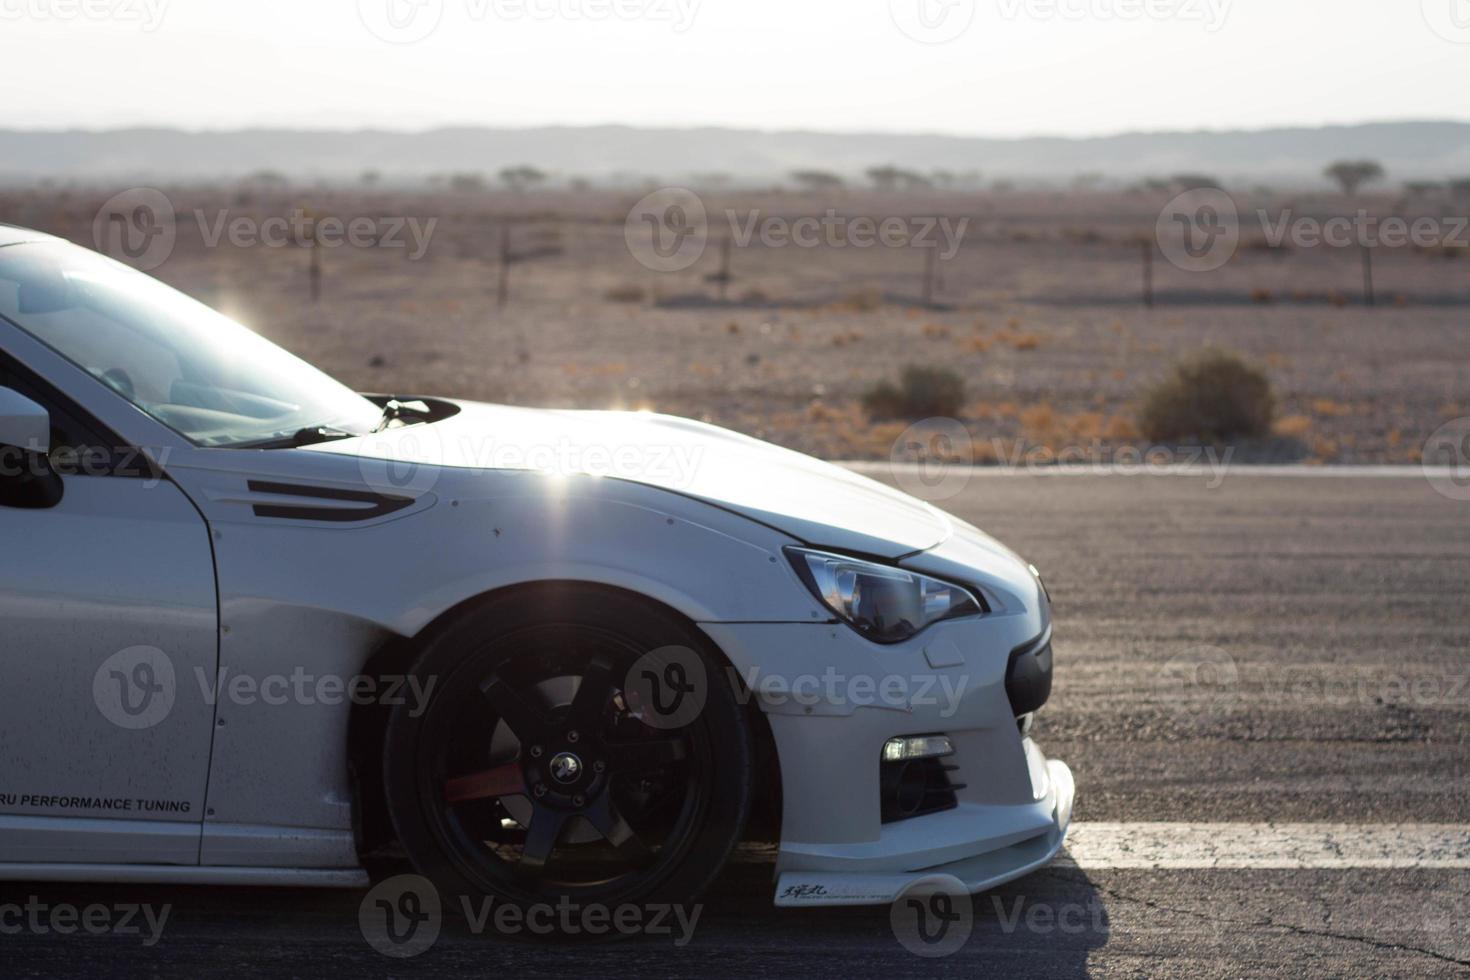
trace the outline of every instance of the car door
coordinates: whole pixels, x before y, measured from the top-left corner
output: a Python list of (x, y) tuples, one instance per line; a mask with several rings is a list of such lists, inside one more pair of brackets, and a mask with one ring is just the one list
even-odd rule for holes
[[(218, 654), (218, 620), (213, 558), (207, 525), (189, 499), (145, 457), (136, 454), (79, 407), (8, 355), (0, 352), (0, 386), (12, 388), (48, 409), (52, 430), (50, 458), (61, 479), (62, 498), (51, 507), (0, 506), (0, 720), (0, 862), (35, 864), (66, 862), (197, 864), (215, 713), (213, 694)], [(13, 470), (19, 456), (3, 457)]]

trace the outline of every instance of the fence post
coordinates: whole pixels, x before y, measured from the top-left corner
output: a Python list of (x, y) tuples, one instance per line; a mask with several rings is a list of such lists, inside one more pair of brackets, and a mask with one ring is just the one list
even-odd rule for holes
[(1372, 264), (1372, 255), (1371, 248), (1367, 243), (1361, 244), (1363, 276), (1363, 293), (1366, 306), (1373, 308), (1376, 304), (1376, 297), (1374, 288)]
[(1145, 239), (1141, 243), (1143, 269), (1142, 274), (1143, 301), (1146, 308), (1152, 309), (1154, 305), (1153, 270), (1153, 239)]

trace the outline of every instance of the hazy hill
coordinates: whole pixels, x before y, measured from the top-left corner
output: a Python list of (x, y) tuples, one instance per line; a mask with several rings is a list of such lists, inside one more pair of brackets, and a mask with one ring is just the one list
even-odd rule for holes
[(469, 171), (491, 173), (506, 165), (529, 163), (558, 175), (597, 178), (644, 176), (668, 181), (693, 174), (724, 173), (740, 179), (767, 180), (801, 168), (818, 168), (853, 176), (870, 166), (889, 163), (920, 170), (980, 171), (988, 178), (1068, 179), (1084, 173), (1122, 179), (1196, 171), (1236, 180), (1315, 180), (1325, 164), (1336, 159), (1365, 157), (1380, 160), (1395, 180), (1470, 175), (1470, 123), (1415, 122), (1336, 127), (1214, 132), (1131, 133), (1097, 138), (992, 139), (916, 134), (833, 134), (798, 131), (774, 132), (715, 128), (651, 129), (615, 126), (514, 129), (454, 128), (420, 132), (298, 130), (186, 131), (166, 129), (126, 129), (107, 131), (0, 131), (0, 177), (11, 181), (50, 177), (60, 180), (234, 177), (268, 169), (294, 177), (352, 178), (372, 168), (390, 179)]

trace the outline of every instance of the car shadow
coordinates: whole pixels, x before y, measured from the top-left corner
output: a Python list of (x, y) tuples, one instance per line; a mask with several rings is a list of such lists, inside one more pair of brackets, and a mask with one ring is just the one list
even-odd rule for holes
[(102, 975), (125, 978), (167, 975), (353, 977), (385, 975), (482, 978), (489, 971), (508, 976), (557, 978), (613, 975), (799, 977), (810, 978), (976, 976), (1056, 978), (1088, 977), (1091, 954), (1109, 941), (1109, 917), (1102, 898), (1085, 873), (1073, 867), (1054, 867), (969, 899), (969, 927), (958, 943), (918, 952), (888, 907), (778, 909), (772, 906), (774, 863), (744, 860), (731, 864), (697, 904), (669, 917), (664, 932), (572, 941), (495, 934), (460, 915), (446, 913), (430, 947), (407, 959), (385, 956), (360, 917), (372, 894), (365, 890), (28, 882), (0, 882), (0, 943), (6, 976)]

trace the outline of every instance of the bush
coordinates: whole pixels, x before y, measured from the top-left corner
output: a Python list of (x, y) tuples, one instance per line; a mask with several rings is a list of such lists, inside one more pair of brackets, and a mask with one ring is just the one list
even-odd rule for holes
[(1141, 427), (1146, 439), (1163, 443), (1194, 439), (1223, 443), (1237, 439), (1263, 437), (1269, 432), (1274, 412), (1274, 400), (1269, 381), (1263, 372), (1247, 364), (1234, 355), (1219, 351), (1209, 351), (1178, 365), (1170, 376), (1146, 391), (1140, 417)]
[(882, 382), (868, 389), (862, 396), (862, 404), (873, 419), (914, 419), (943, 416), (952, 417), (957, 416), (964, 402), (964, 381), (960, 374), (948, 369), (910, 366), (903, 369), (898, 386), (888, 382)]
[(642, 303), (646, 297), (645, 290), (640, 286), (632, 284), (621, 284), (608, 289), (604, 294), (605, 299), (612, 302), (629, 303)]

